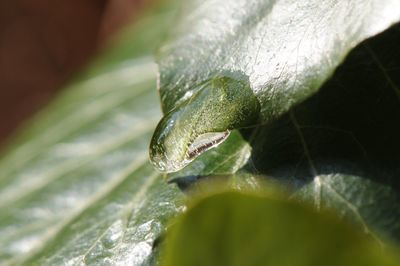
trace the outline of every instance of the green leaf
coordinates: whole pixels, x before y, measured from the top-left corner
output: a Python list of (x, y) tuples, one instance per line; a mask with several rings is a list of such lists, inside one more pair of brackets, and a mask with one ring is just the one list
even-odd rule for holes
[(326, 0), (290, 1), (286, 0), (268, 1), (254, 0), (249, 2), (233, 0), (221, 2), (212, 0), (204, 1), (191, 0), (187, 2), (183, 10), (184, 14), (177, 28), (159, 52), (160, 76), (160, 90), (164, 113), (169, 112), (184, 94), (193, 89), (200, 83), (228, 72), (237, 77), (239, 72), (248, 77), (248, 82), (261, 104), (262, 122), (270, 121), (285, 112), (317, 91), (322, 84), (355, 46), (362, 41), (381, 32), (400, 20), (400, 4), (397, 0), (339, 1)]
[[(322, 84), (330, 77), (352, 48), (364, 40), (381, 32), (400, 20), (400, 3), (395, 0), (341, 1), (323, 0), (294, 1), (286, 0), (269, 1), (251, 0), (233, 0), (221, 2), (211, 0), (205, 1), (192, 0), (185, 3), (182, 19), (169, 39), (160, 50), (159, 55), (160, 72), (159, 85), (164, 116), (153, 138), (151, 158), (156, 167), (163, 171), (172, 172), (181, 169), (194, 158), (189, 148), (205, 133), (213, 134), (257, 124), (269, 123), (280, 116), (318, 91)], [(219, 98), (214, 94), (218, 89), (230, 92), (230, 96)], [(212, 110), (208, 106), (211, 98), (219, 101)], [(211, 138), (202, 146), (209, 148), (216, 140)], [(218, 84), (212, 81), (221, 79), (231, 81)], [(256, 108), (254, 97), (258, 100), (260, 106)], [(210, 80), (213, 85), (205, 86)], [(203, 109), (210, 110), (202, 115)], [(246, 93), (248, 87), (253, 93)]]
[[(237, 6), (241, 1), (229, 1), (225, 7), (216, 2), (205, 2), (195, 13), (183, 12), (187, 20), (161, 52), (161, 92), (164, 111), (185, 102), (202, 84), (209, 92), (196, 94), (213, 103), (215, 92), (210, 84), (224, 83), (221, 103), (233, 103), (230, 117), (219, 110), (203, 109), (206, 116), (219, 114), (218, 118), (195, 120), (205, 122), (200, 126), (218, 126), (211, 136), (198, 131), (184, 140), (197, 144), (188, 149), (207, 151), (189, 166), (170, 176), (185, 181), (208, 175), (212, 180), (217, 175), (229, 176), (238, 171), (247, 161), (246, 172), (233, 176), (233, 181), (237, 180), (259, 185), (252, 173), (281, 181), (289, 181), (293, 197), (314, 200), (317, 207), (337, 208), (340, 214), (358, 222), (374, 234), (399, 238), (398, 164), (398, 98), (391, 96), (400, 82), (391, 76), (400, 65), (395, 52), (383, 59), (376, 52), (385, 52), (381, 45), (374, 46), (364, 71), (357, 72), (357, 77), (335, 75), (328, 87), (344, 87), (332, 96), (340, 100), (348, 88), (356, 87), (356, 98), (364, 95), (363, 87), (370, 92), (363, 105), (346, 103), (351, 115), (335, 107), (320, 113), (320, 105), (329, 106), (331, 94), (326, 97), (324, 88), (312, 99), (286, 113), (292, 107), (314, 93), (350, 50), (360, 41), (383, 30), (398, 19), (398, 2), (372, 1), (364, 3), (362, 11), (330, 25), (331, 19), (343, 11), (353, 12), (356, 2), (326, 7), (319, 2), (302, 13), (311, 26), (303, 29), (301, 41), (295, 42), (302, 24), (297, 21), (301, 16), (293, 11), (305, 4), (280, 1)], [(150, 135), (161, 115), (156, 94), (156, 69), (151, 55), (176, 15), (175, 4), (167, 1), (128, 30), (119, 42), (67, 88), (51, 105), (46, 108), (22, 130), (0, 161), (0, 264), (52, 265), (67, 264), (156, 264), (158, 256), (156, 244), (170, 218), (183, 210), (182, 193), (175, 185), (168, 185), (147, 161)], [(315, 54), (298, 54), (297, 62), (306, 64), (294, 71), (299, 75), (293, 81), (293, 46), (301, 52), (309, 50), (304, 40), (316, 40), (325, 30), (329, 33), (323, 43), (333, 40), (346, 40), (325, 46)], [(275, 64), (263, 65), (269, 55), (276, 54), (271, 62), (280, 62), (283, 55), (278, 48), (282, 48), (288, 59), (286, 66), (278, 65), (280, 76), (273, 76)], [(265, 122), (266, 113), (276, 120), (264, 127), (239, 131), (234, 128)], [(278, 23), (290, 16), (280, 16), (279, 10), (288, 6), (294, 27), (284, 27)], [(241, 68), (254, 61), (259, 62), (255, 69), (271, 70), (271, 76), (260, 72), (248, 73)], [(272, 31), (272, 38), (263, 29), (262, 36), (256, 36), (267, 22), (268, 30), (275, 25), (274, 19), (282, 30)], [(199, 30), (212, 24), (216, 31), (207, 31), (206, 39)], [(266, 90), (272, 102), (267, 106), (260, 96)], [(388, 84), (391, 90), (376, 94), (383, 84)], [(382, 121), (383, 131), (367, 122)], [(366, 151), (368, 160), (360, 162), (360, 150)], [(208, 136), (218, 148), (209, 150)], [(196, 128), (189, 114), (186, 126)], [(371, 107), (379, 112), (362, 116)], [(324, 28), (315, 30), (317, 17)], [(244, 93), (233, 90), (239, 86), (248, 90)], [(327, 29), (341, 29), (337, 36)], [(372, 74), (366, 71), (374, 61)], [(260, 88), (260, 94), (253, 95), (254, 88)], [(382, 156), (382, 147), (388, 150), (387, 156)], [(370, 172), (366, 165), (371, 165), (375, 170)], [(286, 34), (287, 39), (281, 39), (279, 34)], [(234, 36), (229, 34), (242, 27)], [(355, 95), (343, 98), (351, 101)], [(327, 136), (321, 128), (328, 128)], [(232, 19), (219, 21), (232, 15)], [(323, 14), (323, 8), (331, 10)], [(261, 105), (261, 117), (257, 114)], [(326, 124), (318, 123), (325, 118)], [(221, 26), (224, 34), (218, 33)]]
[(357, 225), (367, 234), (371, 235), (376, 240), (384, 246), (383, 240), (396, 239), (400, 238), (398, 226), (399, 226), (400, 209), (397, 203), (399, 202), (399, 195), (392, 187), (375, 181), (369, 180), (361, 175), (357, 176), (340, 172), (335, 168), (335, 174), (321, 174), (314, 178), (313, 181), (300, 188), (294, 195), (297, 199), (306, 200), (313, 203), (319, 209), (334, 209), (340, 217), (352, 222)]
[(394, 259), (384, 252), (378, 245), (356, 230), (341, 223), (334, 217), (326, 213), (317, 213), (304, 206), (272, 197), (259, 194), (250, 194), (242, 192), (232, 192), (228, 191), (205, 197), (192, 203), (187, 212), (177, 219), (167, 234), (162, 266), (177, 265), (269, 265), (274, 266), (291, 265), (306, 266), (333, 265), (354, 266), (397, 265)]
[[(175, 142), (177, 146), (190, 147), (197, 137), (207, 131), (203, 124), (197, 125), (195, 120), (175, 125), (169, 117), (175, 116), (177, 110), (187, 109), (193, 115), (200, 109), (197, 94), (205, 82), (221, 77), (236, 80), (238, 84), (247, 83), (260, 103), (260, 113), (258, 117), (250, 112), (245, 112), (243, 106), (248, 102), (252, 102), (252, 95), (239, 97), (242, 103), (223, 101), (228, 106), (234, 105), (240, 108), (226, 110), (226, 116), (218, 112), (203, 113), (203, 120), (214, 121), (232, 131), (232, 112), (236, 115), (239, 127), (246, 127), (252, 124), (263, 124), (254, 128), (241, 129), (242, 134), (252, 147), (252, 154), (246, 167), (246, 171), (284, 184), (293, 197), (313, 202), (317, 209), (329, 208), (336, 210), (338, 215), (357, 224), (380, 242), (391, 240), (400, 241), (400, 159), (399, 155), (400, 145), (398, 122), (400, 118), (400, 86), (399, 27), (400, 9), (398, 1), (300, 1), (227, 1), (223, 3), (211, 1), (189, 1), (183, 10), (186, 14), (159, 52), (161, 100), (165, 117), (159, 125), (171, 123), (173, 128), (167, 132), (160, 127), (153, 140), (163, 133), (165, 137), (192, 134)], [(223, 127), (216, 129), (208, 127), (209, 132), (224, 131)], [(203, 107), (211, 100), (205, 97)], [(234, 91), (238, 88), (231, 84), (230, 89)], [(158, 141), (158, 145), (164, 145), (162, 141)]]
[(22, 131), (14, 142), (3, 155), (0, 164), (0, 265), (99, 265), (118, 264), (133, 265), (154, 263), (157, 254), (152, 251), (153, 242), (164, 232), (167, 219), (182, 210), (182, 194), (175, 185), (168, 185), (163, 178), (148, 162), (148, 147), (151, 135), (161, 115), (156, 89), (156, 66), (151, 55), (154, 46), (148, 43), (158, 43), (163, 37), (162, 33), (174, 16), (175, 6), (169, 1), (168, 8), (163, 4), (155, 12), (146, 14), (146, 20), (131, 27), (118, 44), (76, 81), (69, 86), (47, 107), (38, 114)]
[(400, 56), (398, 48), (400, 42), (399, 25), (357, 46), (329, 80), (321, 87), (319, 92), (290, 111), (269, 125), (258, 128), (252, 132), (252, 170), (289, 185), (296, 197), (311, 200), (317, 208), (334, 208), (339, 215), (360, 225), (365, 231), (382, 240), (392, 239), (398, 242), (400, 238), (400, 167), (400, 157), (398, 156), (400, 148), (400, 130), (398, 123), (400, 117), (399, 76)]

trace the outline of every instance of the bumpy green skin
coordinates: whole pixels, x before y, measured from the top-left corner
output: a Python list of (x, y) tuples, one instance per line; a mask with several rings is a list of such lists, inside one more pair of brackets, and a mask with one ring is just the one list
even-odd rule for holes
[(227, 132), (230, 130), (253, 125), (257, 122), (260, 106), (257, 100), (247, 82), (234, 79), (230, 77), (220, 76), (209, 80), (205, 81), (194, 89), (191, 96), (176, 105), (176, 107), (166, 114), (159, 123), (153, 136), (150, 146), (150, 157), (151, 161), (160, 171), (167, 172), (173, 172), (178, 171), (200, 154), (200, 153), (195, 156), (189, 154), (189, 147), (197, 138), (203, 134), (217, 132)]

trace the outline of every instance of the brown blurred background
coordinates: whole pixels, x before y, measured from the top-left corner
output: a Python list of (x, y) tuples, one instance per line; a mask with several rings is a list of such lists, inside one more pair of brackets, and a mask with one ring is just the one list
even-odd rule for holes
[(22, 121), (31, 115), (47, 102), (55, 93), (71, 76), (85, 65), (107, 42), (113, 34), (136, 15), (149, 0), (0, 0), (0, 147)]

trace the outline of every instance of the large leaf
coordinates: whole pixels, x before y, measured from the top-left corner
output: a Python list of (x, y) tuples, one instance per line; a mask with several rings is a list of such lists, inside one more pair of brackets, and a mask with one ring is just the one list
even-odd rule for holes
[[(180, 194), (174, 187), (166, 186), (162, 178), (148, 163), (148, 141), (156, 121), (160, 116), (157, 106), (157, 98), (154, 92), (155, 76), (154, 65), (150, 62), (145, 63), (139, 61), (140, 66), (147, 71), (147, 81), (135, 82), (134, 74), (122, 78), (119, 74), (137, 67), (133, 60), (130, 65), (103, 76), (78, 84), (44, 112), (59, 113), (58, 119), (44, 127), (40, 135), (35, 136), (11, 155), (24, 151), (24, 156), (17, 157), (3, 167), (0, 197), (0, 233), (1, 251), (0, 258), (3, 263), (32, 263), (57, 265), (62, 264), (105, 264), (109, 261), (130, 264), (138, 264), (148, 260), (152, 249), (152, 241), (163, 231), (165, 219), (179, 209), (179, 203), (174, 199)], [(109, 79), (119, 82), (110, 87)], [(68, 111), (62, 112), (65, 107)]]
[(344, 1), (320, 0), (297, 1), (291, 0), (264, 1), (260, 0), (233, 0), (221, 2), (213, 0), (193, 0), (186, 3), (180, 23), (160, 52), (160, 89), (164, 113), (170, 111), (176, 103), (187, 91), (195, 89), (198, 84), (222, 74), (239, 72), (247, 76), (251, 87), (261, 104), (262, 122), (269, 121), (286, 111), (295, 104), (300, 102), (315, 92), (343, 60), (350, 50), (362, 41), (386, 29), (391, 25), (400, 20), (400, 3), (395, 0)]
[(51, 265), (107, 265), (111, 263), (133, 265), (150, 263), (154, 258), (152, 250), (153, 241), (164, 231), (166, 220), (181, 209), (181, 192), (174, 186), (166, 184), (162, 177), (148, 162), (148, 146), (152, 132), (161, 115), (155, 88), (157, 69), (150, 55), (162, 36), (164, 31), (173, 16), (175, 7), (160, 5), (158, 11), (146, 15), (146, 19), (127, 30), (122, 40), (77, 81), (65, 88), (64, 92), (23, 129), (19, 136), (4, 154), (0, 162), (0, 264)]
[(167, 235), (163, 265), (167, 266), (183, 265), (187, 266), (202, 265), (257, 265), (280, 266), (285, 265), (310, 266), (329, 265), (354, 266), (397, 265), (396, 261), (385, 255), (383, 251), (379, 246), (353, 228), (343, 225), (326, 213), (318, 214), (303, 206), (264, 195), (233, 192), (223, 192), (199, 200), (190, 206), (187, 212), (172, 225), (171, 231)]
[[(193, 156), (190, 148), (202, 134), (215, 132), (222, 132), (259, 123), (268, 123), (277, 118), (294, 106), (314, 94), (353, 48), (362, 41), (386, 29), (400, 19), (400, 2), (396, 0), (341, 1), (321, 0), (298, 1), (290, 0), (264, 1), (259, 0), (203, 1), (192, 0), (186, 3), (182, 20), (171, 36), (168, 42), (161, 48), (159, 56), (160, 72), (160, 91), (163, 109), (166, 115), (159, 125), (153, 140), (153, 161), (158, 168), (165, 171), (177, 171), (192, 160)], [(211, 137), (203, 147), (209, 147), (216, 139)], [(254, 96), (259, 100), (260, 108), (255, 105)], [(202, 108), (210, 110), (199, 117)], [(172, 147), (179, 147), (180, 153), (174, 152)], [(213, 109), (207, 106), (211, 101), (214, 105)]]
[[(253, 98), (247, 93), (233, 91), (252, 90), (260, 105), (259, 127), (241, 131), (254, 149), (246, 170), (287, 184), (294, 197), (312, 201), (317, 209), (326, 208), (336, 209), (339, 215), (358, 224), (379, 241), (390, 239), (400, 240), (400, 195), (399, 190), (400, 136), (400, 90), (399, 25), (388, 28), (400, 19), (399, 1), (255, 1), (226, 1), (222, 4), (216, 1), (188, 1), (182, 20), (160, 52), (160, 88), (163, 111), (167, 114), (161, 122), (153, 140), (158, 148), (157, 154), (164, 153), (169, 156), (163, 162), (181, 160), (188, 163), (186, 150), (176, 156), (171, 156), (163, 139), (175, 140), (177, 147), (190, 147), (207, 132), (204, 123), (197, 123), (208, 119), (216, 123), (218, 128), (208, 127), (209, 131), (218, 133), (237, 127), (246, 127), (254, 123), (254, 114), (245, 110), (235, 99), (243, 101), (253, 110)], [(220, 108), (207, 113), (201, 110), (217, 98), (230, 108)], [(172, 176), (186, 176), (185, 169)], [(188, 120), (182, 110), (192, 115), (192, 121)], [(199, 120), (196, 115), (196, 110), (204, 116)], [(232, 122), (232, 112), (237, 115), (237, 120)], [(219, 90), (227, 91), (221, 98)], [(367, 40), (385, 29), (384, 33)], [(235, 145), (244, 145), (240, 140)], [(203, 147), (214, 146), (206, 143)], [(169, 124), (168, 130), (162, 127)], [(216, 140), (210, 137), (210, 143)]]

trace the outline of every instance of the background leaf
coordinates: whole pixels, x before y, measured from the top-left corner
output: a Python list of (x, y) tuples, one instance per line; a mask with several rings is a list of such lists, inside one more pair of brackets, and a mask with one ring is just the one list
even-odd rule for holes
[(176, 6), (173, 2), (165, 2), (149, 13), (145, 14), (146, 18), (126, 31), (120, 42), (83, 75), (65, 89), (63, 93), (38, 115), (22, 132), (3, 156), (0, 162), (0, 265), (20, 264), (31, 265), (105, 265), (115, 263), (133, 265), (152, 263), (156, 255), (152, 251), (153, 242), (164, 231), (167, 219), (181, 210), (182, 193), (173, 185), (168, 186), (161, 176), (148, 162), (148, 147), (151, 133), (161, 115), (156, 92), (156, 67), (151, 55), (155, 47), (163, 37), (163, 33), (174, 15)]

